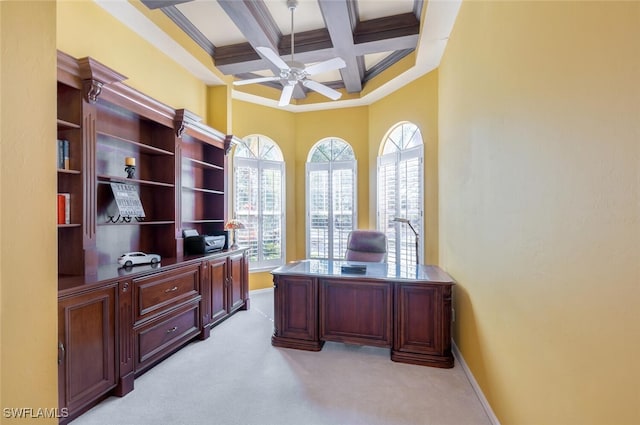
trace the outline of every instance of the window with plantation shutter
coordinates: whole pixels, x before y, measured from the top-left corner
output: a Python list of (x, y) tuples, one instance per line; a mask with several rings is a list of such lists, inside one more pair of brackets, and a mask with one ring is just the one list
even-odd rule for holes
[(417, 126), (411, 123), (405, 122), (397, 125), (390, 130), (383, 142), (382, 153), (378, 158), (377, 175), (377, 188), (378, 192), (377, 205), (378, 228), (387, 234), (388, 242), (388, 261), (395, 263), (408, 270), (416, 266), (416, 241), (414, 233), (407, 224), (395, 222), (394, 218), (408, 219), (418, 235), (420, 258), (423, 258), (423, 143), (420, 131)]
[(250, 270), (268, 269), (283, 264), (285, 256), (284, 187), (284, 165), (282, 153), (275, 143), (265, 136), (254, 135), (245, 138), (235, 149), (234, 156), (234, 217), (245, 224), (245, 229), (236, 231), (239, 245), (249, 247), (249, 264)]
[(306, 164), (307, 184), (306, 198), (307, 220), (306, 226), (307, 258), (330, 259), (339, 259), (344, 258), (348, 233), (354, 229), (356, 221), (356, 162), (354, 153), (350, 145), (341, 139), (327, 138), (317, 143), (311, 150)]

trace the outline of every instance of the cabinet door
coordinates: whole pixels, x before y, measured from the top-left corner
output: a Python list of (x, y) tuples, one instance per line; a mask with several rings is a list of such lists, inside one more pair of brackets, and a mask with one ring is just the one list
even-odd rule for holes
[(87, 293), (59, 300), (58, 307), (59, 339), (59, 406), (68, 408), (70, 415), (112, 389), (116, 384), (115, 329), (115, 311), (116, 287), (112, 286)]
[(423, 285), (397, 284), (395, 296), (395, 335), (392, 353), (392, 360), (441, 367), (453, 367), (453, 358), (451, 352), (450, 332), (451, 318), (451, 287), (438, 285)]
[(228, 278), (227, 258), (220, 258), (207, 261), (209, 285), (210, 283), (209, 299), (208, 297), (210, 312), (210, 323), (215, 324), (227, 317), (229, 309), (228, 299), (226, 290)]
[(317, 307), (318, 303), (317, 286), (317, 279), (300, 276), (276, 276), (274, 278), (274, 334), (272, 338), (272, 344), (276, 346), (319, 351), (324, 343), (318, 339), (318, 318)]
[(239, 254), (236, 254), (229, 257), (230, 262), (229, 277), (229, 296), (230, 312), (234, 311), (244, 306), (244, 302), (246, 297), (246, 286), (244, 283), (246, 282), (245, 269), (245, 258), (243, 253)]

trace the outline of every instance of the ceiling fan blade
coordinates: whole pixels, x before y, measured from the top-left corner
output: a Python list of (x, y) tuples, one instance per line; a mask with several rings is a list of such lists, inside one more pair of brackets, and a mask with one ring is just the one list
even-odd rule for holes
[(260, 53), (266, 58), (280, 69), (290, 70), (290, 66), (283, 60), (281, 59), (279, 55), (270, 48), (266, 47), (256, 47), (256, 50)]
[(304, 86), (321, 94), (333, 100), (336, 100), (340, 98), (342, 94), (340, 92), (333, 89), (327, 86), (312, 80), (303, 80), (302, 83)]
[(254, 78), (243, 80), (239, 80), (233, 81), (233, 85), (239, 86), (241, 85), (245, 85), (264, 82), (280, 80), (280, 77), (274, 76), (270, 76), (268, 77), (262, 77)]
[(346, 67), (346, 62), (341, 58), (337, 57), (332, 59), (311, 65), (305, 68), (305, 72), (309, 75), (313, 75), (324, 72), (339, 69)]
[(292, 96), (295, 85), (290, 85), (288, 84), (283, 87), (283, 89), (279, 102), (278, 106), (285, 106), (289, 104)]

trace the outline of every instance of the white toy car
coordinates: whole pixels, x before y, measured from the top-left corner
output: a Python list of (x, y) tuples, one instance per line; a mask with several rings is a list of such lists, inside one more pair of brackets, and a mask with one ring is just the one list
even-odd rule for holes
[(158, 254), (147, 254), (143, 252), (130, 252), (122, 254), (117, 260), (120, 265), (126, 267), (130, 267), (134, 265), (147, 264), (155, 264), (160, 262), (161, 258)]

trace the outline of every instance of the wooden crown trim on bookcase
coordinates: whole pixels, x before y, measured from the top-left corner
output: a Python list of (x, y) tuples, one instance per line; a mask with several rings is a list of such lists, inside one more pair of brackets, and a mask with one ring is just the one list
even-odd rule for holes
[(224, 142), (225, 155), (229, 154), (230, 150), (231, 151), (232, 147), (240, 143), (240, 139), (233, 135), (227, 135)]
[(102, 90), (103, 86), (126, 80), (127, 77), (111, 69), (89, 57), (78, 59), (80, 77), (83, 82), (84, 93), (86, 100), (90, 103), (95, 103)]
[(185, 133), (190, 134), (209, 143), (220, 147), (221, 148), (225, 147), (225, 140), (227, 136), (223, 133), (203, 123), (202, 122), (202, 118), (196, 114), (186, 109), (177, 109), (175, 117), (175, 123), (176, 135), (181, 139)]

